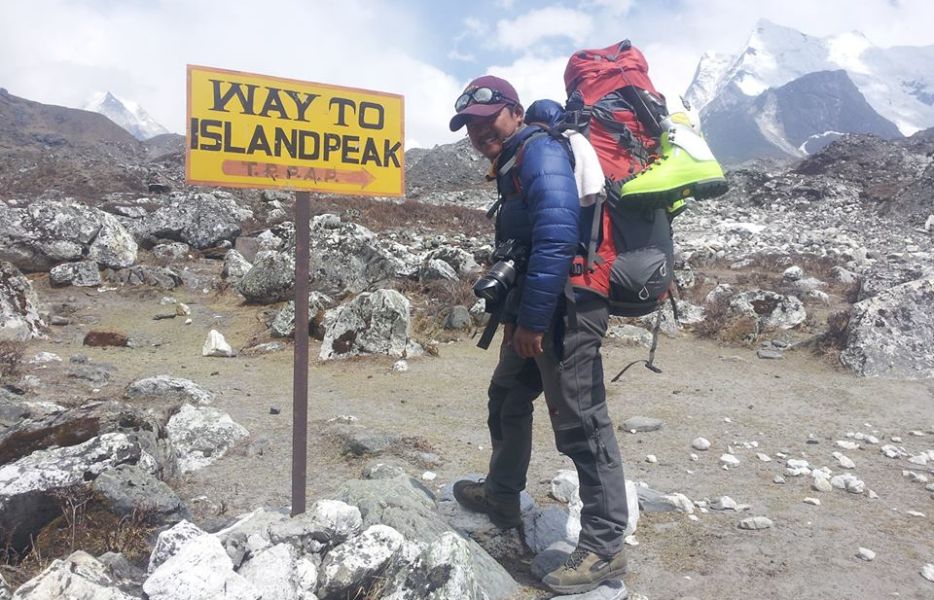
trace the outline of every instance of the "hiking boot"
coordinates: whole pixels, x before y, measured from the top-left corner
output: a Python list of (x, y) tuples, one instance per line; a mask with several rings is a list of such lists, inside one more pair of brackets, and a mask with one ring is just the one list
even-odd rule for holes
[(587, 592), (610, 580), (619, 579), (627, 573), (627, 562), (624, 549), (607, 559), (578, 546), (569, 556), (564, 564), (546, 575), (542, 580), (545, 585), (555, 592), (563, 594), (575, 594)]
[(470, 511), (486, 514), (494, 525), (502, 529), (508, 529), (516, 527), (522, 524), (518, 495), (513, 502), (495, 501), (487, 496), (485, 490), (483, 482), (476, 482), (468, 480), (456, 481), (453, 487), (453, 494), (459, 504)]
[(664, 119), (663, 124), (666, 128), (660, 139), (660, 157), (642, 171), (623, 183), (619, 194), (623, 201), (641, 202), (660, 207), (671, 207), (689, 197), (700, 199), (717, 197), (725, 193), (728, 187), (721, 167), (713, 155), (707, 143), (690, 125), (670, 119)]

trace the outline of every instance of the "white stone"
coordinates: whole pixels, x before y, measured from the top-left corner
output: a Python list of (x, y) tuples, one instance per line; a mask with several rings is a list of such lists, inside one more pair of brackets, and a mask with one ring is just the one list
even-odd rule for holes
[(408, 372), (409, 368), (408, 362), (403, 359), (395, 362), (392, 367), (392, 372), (402, 373), (403, 372)]
[(202, 355), (206, 357), (234, 357), (235, 353), (232, 348), (227, 342), (222, 334), (212, 328), (209, 332), (202, 349)]
[[(55, 560), (41, 573), (21, 586), (13, 596), (13, 600), (136, 600), (135, 598), (119, 590), (109, 573), (108, 567), (84, 551), (76, 551), (63, 560)], [(0, 597), (10, 598), (4, 585), (0, 590)]]
[(296, 565), (295, 552), (289, 544), (277, 544), (259, 553), (239, 568), (238, 573), (258, 590), (264, 599), (289, 600), (302, 600), (296, 580)]
[(710, 504), (710, 508), (714, 510), (737, 510), (737, 504), (735, 500), (728, 496), (723, 496), (713, 500)]
[(898, 436), (893, 436), (889, 439), (894, 443), (902, 443), (903, 441), (902, 437)]
[(645, 457), (645, 461), (649, 463), (654, 464), (658, 462), (658, 460), (656, 456), (652, 454), (650, 454)]
[(689, 457), (691, 461), (695, 461), (699, 460), (699, 456), (695, 453), (691, 453), (689, 456)]
[(833, 487), (828, 479), (824, 477), (814, 477), (812, 481), (812, 487), (814, 490), (826, 493), (832, 491)]
[(908, 456), (907, 452), (900, 448), (893, 445), (884, 445), (879, 449), (886, 457), (895, 459), (903, 457)]
[(929, 458), (926, 453), (922, 453), (908, 458), (908, 462), (912, 463), (917, 465), (924, 466), (929, 462)]
[(802, 501), (805, 503), (817, 506), (818, 506), (822, 505), (820, 499), (811, 497), (807, 497)]
[(551, 493), (552, 497), (561, 502), (568, 503), (579, 501), (579, 486), (578, 475), (575, 470), (560, 470), (551, 481)]
[(188, 379), (172, 377), (168, 375), (158, 375), (137, 380), (128, 385), (124, 395), (130, 399), (143, 401), (158, 400), (188, 402), (204, 405), (212, 403), (215, 398), (214, 394)]
[(918, 511), (910, 510), (905, 512), (907, 515), (917, 517), (924, 518), (927, 516), (923, 513)]
[(784, 478), (780, 475), (776, 475), (773, 479), (773, 483), (778, 484), (783, 484), (786, 482)]
[(834, 452), (833, 455), (837, 460), (840, 467), (846, 469), (854, 469), (856, 465), (851, 459), (839, 452)]
[(758, 530), (773, 528), (773, 522), (765, 516), (754, 516), (742, 520), (738, 525), (740, 529), (751, 530)]
[(47, 364), (53, 362), (62, 362), (61, 357), (56, 354), (48, 352), (38, 352), (30, 361), (30, 363), (35, 364)]
[(771, 457), (764, 453), (760, 452), (756, 454), (757, 458), (762, 462), (771, 462)]
[(802, 469), (810, 467), (808, 460), (796, 459), (789, 459), (786, 464), (788, 468), (797, 469)]
[(692, 447), (697, 450), (703, 451), (707, 450), (711, 447), (711, 443), (706, 439), (702, 437), (697, 437), (692, 443)]
[(846, 450), (856, 450), (860, 448), (860, 443), (853, 442), (846, 440), (840, 440), (835, 443), (839, 447)]
[(930, 581), (934, 582), (934, 563), (928, 563), (923, 566), (921, 572), (922, 577)]
[(784, 471), (785, 475), (791, 477), (800, 477), (811, 473), (810, 469), (805, 467), (803, 468), (786, 468)]
[(865, 561), (871, 561), (875, 559), (876, 553), (868, 548), (860, 547), (859, 548), (857, 553), (857, 557)]
[(437, 475), (435, 472), (430, 471), (426, 471), (422, 474), (421, 478), (426, 481), (432, 481), (436, 479)]
[(149, 559), (147, 572), (151, 573), (159, 566), (178, 552), (181, 547), (194, 538), (204, 535), (210, 535), (185, 519), (170, 528), (160, 533)]
[(196, 600), (216, 598), (227, 600), (260, 600), (261, 594), (254, 586), (241, 576), (233, 571), (232, 561), (216, 536), (204, 535), (195, 537), (181, 547), (177, 553), (159, 566), (143, 584), (143, 589), (149, 600)]
[(740, 460), (736, 456), (727, 453), (720, 456), (720, 461), (724, 466), (733, 467), (740, 465)]

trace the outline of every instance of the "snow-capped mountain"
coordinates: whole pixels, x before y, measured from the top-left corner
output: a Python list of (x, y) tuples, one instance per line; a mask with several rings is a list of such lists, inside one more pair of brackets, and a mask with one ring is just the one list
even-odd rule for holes
[(715, 152), (729, 163), (758, 157), (799, 157), (807, 155), (845, 133), (872, 133), (885, 137), (909, 135), (934, 125), (934, 46), (881, 48), (875, 46), (858, 31), (822, 38), (810, 35), (760, 19), (742, 52), (731, 58), (709, 53), (701, 58), (694, 79), (684, 97), (700, 112), (702, 126)]
[(154, 120), (139, 104), (116, 96), (109, 91), (94, 94), (85, 105), (83, 109), (102, 114), (142, 141), (161, 134), (170, 133), (167, 129)]

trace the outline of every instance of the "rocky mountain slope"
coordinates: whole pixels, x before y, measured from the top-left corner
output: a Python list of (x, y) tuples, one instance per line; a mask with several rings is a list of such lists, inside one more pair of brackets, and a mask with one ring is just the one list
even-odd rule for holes
[[(934, 125), (934, 73), (931, 69), (934, 46), (877, 48), (858, 31), (820, 39), (762, 19), (753, 31), (745, 48), (732, 57), (713, 54), (703, 55), (686, 97), (699, 112), (708, 135), (721, 141), (719, 151), (730, 153), (727, 140), (734, 136), (736, 147), (745, 148), (744, 152), (733, 150), (734, 162), (765, 156), (783, 155), (799, 158), (809, 152), (800, 140), (830, 132), (851, 133), (872, 133), (885, 136), (909, 135)], [(842, 71), (854, 86), (847, 85), (839, 75), (832, 79), (804, 77), (815, 73)], [(852, 115), (861, 114), (867, 118), (841, 120), (832, 116), (839, 109)], [(794, 86), (784, 89), (785, 103), (776, 102), (774, 91), (793, 82)], [(801, 99), (796, 103), (791, 97), (792, 93)]]

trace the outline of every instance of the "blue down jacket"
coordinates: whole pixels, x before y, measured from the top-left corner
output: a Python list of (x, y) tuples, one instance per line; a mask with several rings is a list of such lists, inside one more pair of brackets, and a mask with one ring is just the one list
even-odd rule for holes
[(572, 260), (578, 249), (580, 209), (579, 198), (572, 168), (567, 151), (561, 143), (548, 136), (539, 136), (529, 142), (522, 151), (520, 161), (512, 168), (503, 173), (502, 165), (507, 165), (525, 139), (540, 129), (532, 125), (522, 129), (507, 141), (497, 163), (500, 169), (497, 175), (497, 185), (502, 201), (496, 224), (497, 243), (513, 238), (530, 249), (528, 262), (518, 310), (517, 324), (536, 332), (544, 332), (551, 323), (560, 298), (564, 292)]

